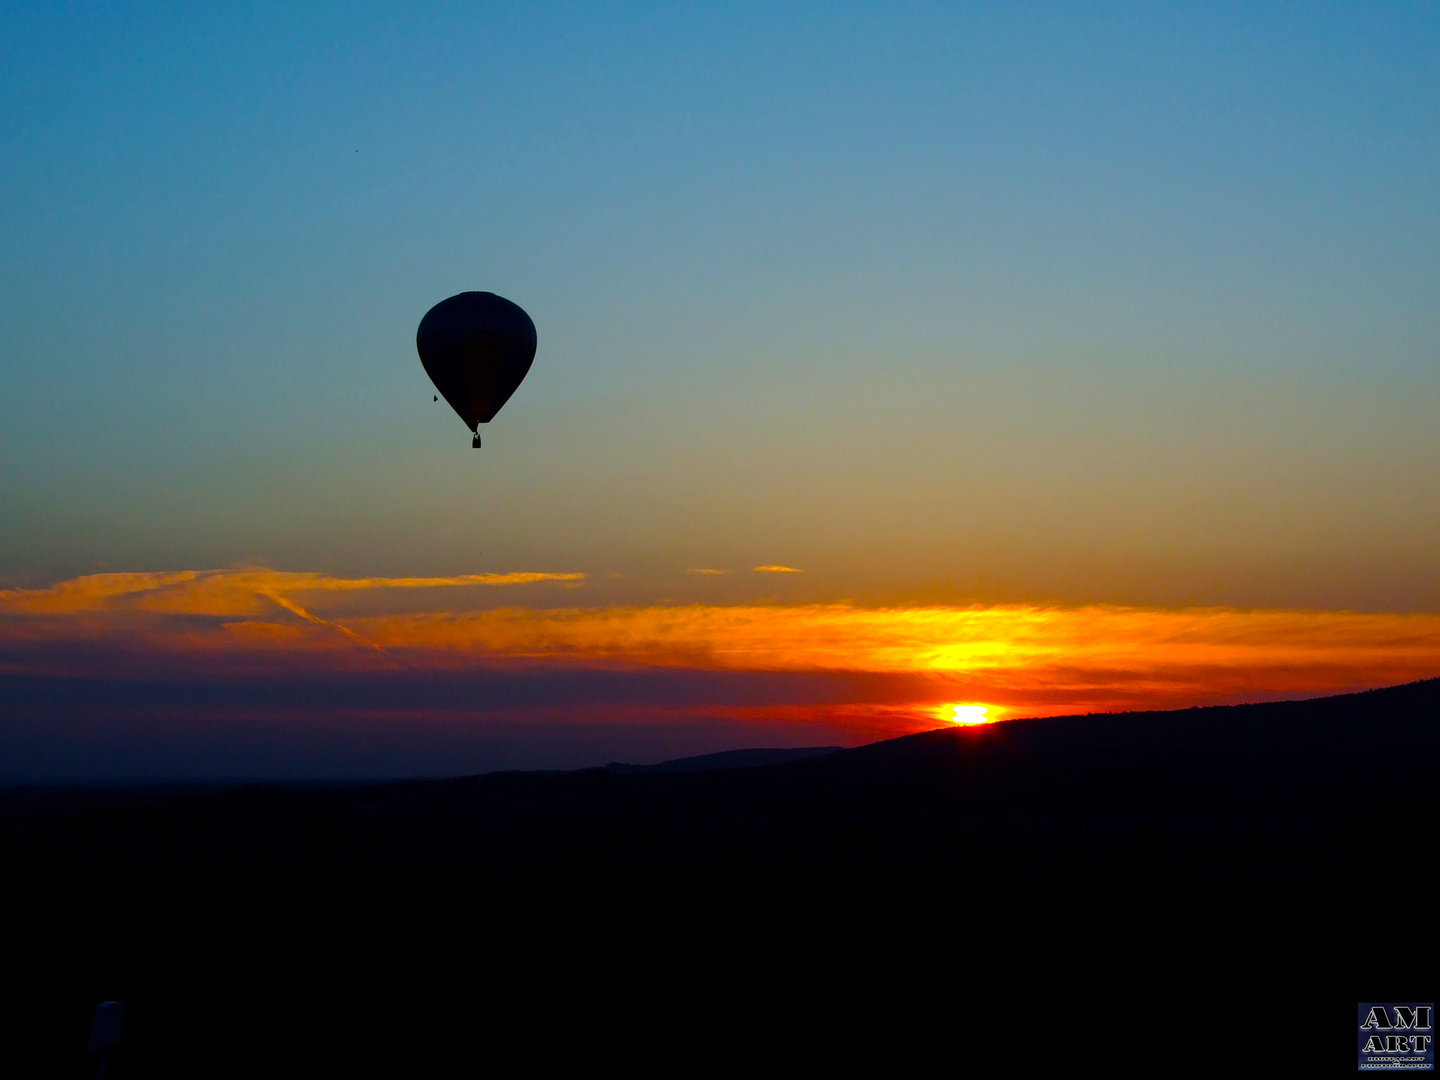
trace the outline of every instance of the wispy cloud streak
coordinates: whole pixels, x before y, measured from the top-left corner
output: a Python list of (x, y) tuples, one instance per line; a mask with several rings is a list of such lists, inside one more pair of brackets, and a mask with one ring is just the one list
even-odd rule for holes
[(140, 666), (233, 672), (380, 670), (398, 665), (410, 672), (459, 672), (518, 667), (739, 672), (831, 672), (879, 678), (893, 704), (897, 685), (909, 687), (914, 702), (954, 700), (990, 702), (1003, 715), (1156, 707), (1325, 693), (1440, 675), (1440, 615), (1206, 608), (1181, 610), (1104, 606), (1061, 608), (1024, 605), (866, 608), (847, 604), (532, 608), (435, 605), (440, 610), (344, 616), (326, 608), (334, 597), (365, 591), (580, 582), (583, 574), (534, 573), (433, 578), (340, 578), (252, 569), (90, 576), (43, 589), (0, 592), (0, 671), (84, 674)]
[(313, 573), (276, 571), (265, 568), (234, 569), (153, 573), (137, 572), (90, 575), (62, 582), (45, 589), (0, 590), (0, 613), (74, 614), (127, 609), (190, 615), (249, 615), (263, 613), (266, 601), (277, 603), (293, 594), (451, 588), (478, 586), (515, 586), (547, 582), (582, 583), (587, 576), (582, 573), (525, 572), (478, 574), (443, 577), (386, 577), (340, 578)]

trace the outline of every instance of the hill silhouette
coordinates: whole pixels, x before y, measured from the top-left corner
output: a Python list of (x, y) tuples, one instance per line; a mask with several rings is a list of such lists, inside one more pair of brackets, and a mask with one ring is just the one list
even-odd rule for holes
[(929, 732), (846, 751), (820, 747), (772, 764), (710, 762), (353, 786), (11, 791), (0, 802), (6, 926), (26, 928), (7, 945), (9, 1046), (61, 1075), (82, 1075), (87, 1011), (105, 997), (128, 1002), (127, 1030), (112, 1076), (325, 1072), (372, 1066), (435, 1075), (481, 1059), (678, 1061), (699, 1046), (710, 1063), (785, 1044), (812, 1064), (831, 1056), (896, 1070), (942, 1049), (954, 1063), (1007, 1062), (1016, 1072), (1067, 1074), (1083, 1064), (1158, 1075), (1260, 1060), (1295, 1075), (1355, 1066), (1349, 1055), (1355, 1001), (1433, 999), (1440, 679), (1396, 688), (1301, 702), (1030, 720)]
[(678, 759), (674, 759), (651, 765), (640, 765), (612, 762), (606, 766), (607, 771), (618, 773), (632, 773), (700, 772), (721, 769), (732, 769), (777, 764), (822, 755), (841, 750), (839, 746), (740, 749)]

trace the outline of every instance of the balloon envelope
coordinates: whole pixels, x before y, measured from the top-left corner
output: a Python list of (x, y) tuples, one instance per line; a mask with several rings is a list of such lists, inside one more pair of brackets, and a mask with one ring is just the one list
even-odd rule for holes
[(417, 348), (421, 362), (436, 388), (472, 431), (481, 423), (489, 422), (508, 400), (530, 369), (538, 342), (533, 321), (517, 304), (489, 292), (464, 292), (435, 304), (421, 321), (417, 333)]

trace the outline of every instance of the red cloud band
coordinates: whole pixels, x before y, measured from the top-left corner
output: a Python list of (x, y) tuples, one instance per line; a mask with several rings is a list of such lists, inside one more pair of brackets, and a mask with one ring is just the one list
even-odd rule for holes
[[(1158, 707), (1324, 693), (1407, 681), (1440, 674), (1440, 615), (1304, 611), (1002, 606), (867, 608), (841, 604), (778, 606), (672, 606), (552, 609), (445, 605), (443, 589), (583, 582), (581, 573), (522, 573), (433, 578), (343, 578), (255, 569), (90, 576), (45, 589), (0, 591), (0, 663), (8, 674), (92, 675), (109, 667), (228, 674), (350, 670), (459, 671), (499, 666), (857, 673), (913, 687), (916, 706), (950, 700), (989, 702), (1002, 715)], [(424, 589), (441, 610), (342, 616), (332, 610), (343, 595)]]

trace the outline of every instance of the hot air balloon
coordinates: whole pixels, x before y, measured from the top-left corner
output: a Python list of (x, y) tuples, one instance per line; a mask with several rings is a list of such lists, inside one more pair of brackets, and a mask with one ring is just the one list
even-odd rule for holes
[(489, 292), (464, 292), (442, 301), (428, 311), (418, 326), (416, 342), (421, 362), (439, 393), (474, 433), (472, 447), (481, 447), (478, 424), (489, 422), (514, 393), (532, 365), (537, 343), (536, 328), (526, 312), (513, 302)]

